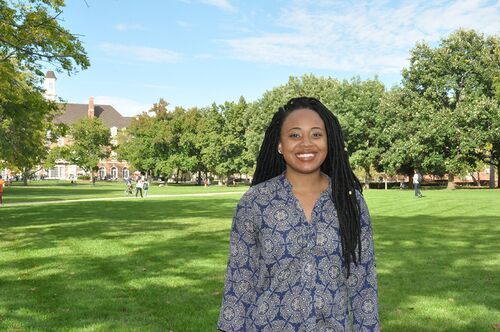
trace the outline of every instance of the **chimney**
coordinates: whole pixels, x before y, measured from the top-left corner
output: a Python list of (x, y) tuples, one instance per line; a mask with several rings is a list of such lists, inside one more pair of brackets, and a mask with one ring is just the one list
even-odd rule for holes
[(92, 117), (93, 119), (95, 114), (94, 111), (94, 98), (92, 97), (90, 97), (89, 100), (88, 117), (92, 119)]

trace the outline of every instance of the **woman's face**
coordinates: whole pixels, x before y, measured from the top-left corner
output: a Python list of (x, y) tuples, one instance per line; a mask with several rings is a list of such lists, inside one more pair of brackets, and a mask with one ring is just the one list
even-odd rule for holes
[(309, 174), (318, 171), (326, 158), (328, 149), (327, 136), (325, 126), (323, 121), (317, 113), (309, 109), (298, 109), (289, 114), (282, 126), (280, 136), (279, 149), (282, 153), (287, 166), (287, 172), (293, 172), (301, 174)]

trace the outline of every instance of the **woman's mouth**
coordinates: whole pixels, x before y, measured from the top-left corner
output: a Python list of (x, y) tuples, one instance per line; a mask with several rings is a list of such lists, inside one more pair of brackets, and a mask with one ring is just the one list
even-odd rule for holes
[(301, 160), (305, 160), (305, 161), (313, 159), (315, 157), (315, 153), (300, 153), (295, 155), (297, 156), (296, 157)]

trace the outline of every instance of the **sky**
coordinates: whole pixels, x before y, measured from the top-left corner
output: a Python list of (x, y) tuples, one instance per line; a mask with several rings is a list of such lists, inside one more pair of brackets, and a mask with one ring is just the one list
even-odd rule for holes
[(341, 80), (358, 76), (363, 79), (379, 78), (388, 88), (401, 82), (401, 69), (407, 66), (410, 52), (417, 42), (424, 41), (434, 46), (442, 39), (458, 28), (474, 29), (488, 35), (500, 33), (500, 1), (465, 0), (461, 1), (422, 0), (402, 1), (254, 0), (250, 1), (222, 0), (67, 0), (59, 23), (80, 38), (88, 54), (91, 67), (68, 76), (65, 72), (57, 72), (57, 95), (67, 102), (87, 103), (90, 96), (94, 96), (96, 104), (111, 104), (123, 115), (130, 116), (146, 111), (161, 98), (169, 101), (171, 110), (174, 106), (201, 107), (238, 100), (241, 95), (249, 102), (259, 99), (265, 91), (286, 83), (289, 77), (310, 74), (334, 77)]

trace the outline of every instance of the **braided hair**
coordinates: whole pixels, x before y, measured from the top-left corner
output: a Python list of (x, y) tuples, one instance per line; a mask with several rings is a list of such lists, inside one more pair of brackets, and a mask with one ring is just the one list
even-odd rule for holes
[(347, 277), (350, 273), (350, 262), (357, 264), (361, 255), (361, 242), (360, 207), (356, 195), (356, 191), (362, 192), (361, 184), (354, 174), (350, 165), (342, 131), (339, 121), (328, 108), (315, 98), (305, 97), (298, 97), (290, 100), (275, 113), (266, 131), (257, 160), (256, 169), (252, 182), (252, 186), (265, 181), (281, 174), (286, 170), (286, 164), (282, 155), (278, 153), (278, 147), (282, 125), (289, 114), (298, 109), (308, 109), (317, 113), (324, 122), (327, 135), (328, 149), (327, 157), (321, 166), (321, 171), (331, 178), (332, 193), (331, 198), (337, 211), (340, 229), (343, 259), (347, 268)]

